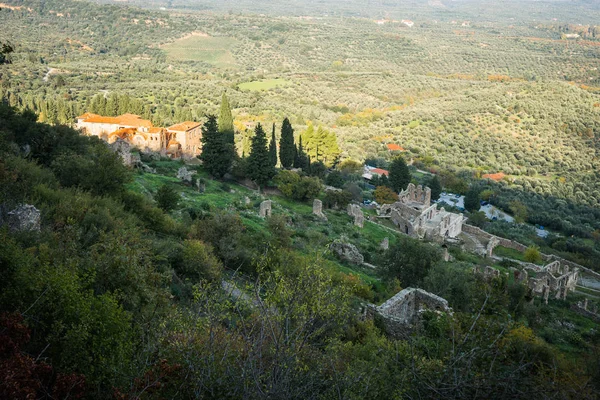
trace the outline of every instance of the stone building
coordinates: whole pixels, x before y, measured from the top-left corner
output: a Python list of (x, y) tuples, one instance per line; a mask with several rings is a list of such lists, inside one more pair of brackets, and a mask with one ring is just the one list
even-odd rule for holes
[(136, 115), (130, 114), (125, 114), (115, 117), (106, 117), (90, 113), (86, 113), (77, 117), (76, 128), (85, 134), (98, 137), (111, 144), (120, 139), (143, 151), (161, 153), (172, 158), (189, 157), (194, 157), (200, 154), (201, 148), (201, 124), (188, 121), (166, 128), (154, 127), (150, 120), (145, 120)]
[(465, 219), (462, 214), (457, 214), (448, 212), (442, 207), (439, 211), (436, 204), (431, 205), (431, 190), (427, 187), (424, 188), (420, 185), (416, 187), (411, 183), (407, 188), (399, 194), (399, 201), (393, 204), (386, 205), (382, 206), (379, 213), (380, 217), (385, 217), (390, 218), (393, 223), (400, 228), (401, 232), (413, 237), (420, 238), (433, 239), (456, 238), (462, 231), (462, 226)]
[(173, 140), (177, 142), (180, 146), (182, 153), (189, 156), (196, 156), (200, 154), (202, 146), (201, 141), (202, 134), (201, 129), (201, 124), (196, 122), (187, 121), (168, 127), (167, 130), (171, 135)]
[(369, 305), (367, 312), (369, 317), (373, 317), (380, 322), (387, 334), (396, 338), (402, 338), (410, 334), (421, 326), (423, 313), (429, 311), (437, 313), (441, 315), (443, 313), (452, 314), (452, 310), (445, 299), (421, 289), (415, 288), (406, 288), (398, 293), (380, 306)]
[(568, 265), (562, 265), (560, 261), (555, 261), (541, 268), (541, 271), (537, 271), (535, 277), (528, 278), (528, 285), (533, 294), (542, 297), (546, 303), (548, 298), (552, 297), (556, 299), (565, 299), (567, 295), (568, 291), (575, 291), (576, 286), (579, 275), (579, 268), (570, 269)]

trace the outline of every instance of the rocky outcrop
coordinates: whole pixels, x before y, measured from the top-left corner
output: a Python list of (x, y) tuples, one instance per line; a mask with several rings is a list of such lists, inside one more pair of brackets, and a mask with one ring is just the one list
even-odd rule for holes
[(184, 166), (178, 169), (177, 178), (187, 183), (191, 184), (193, 180), (193, 177), (196, 173), (196, 171), (191, 171), (189, 170)]
[(342, 260), (343, 260), (355, 265), (364, 265), (364, 257), (359, 251), (357, 247), (352, 244), (348, 243), (343, 240), (337, 240), (332, 242), (330, 246), (331, 251)]
[(26, 231), (39, 232), (41, 229), (41, 214), (39, 210), (32, 205), (25, 204), (19, 206), (13, 210), (8, 212), (5, 219), (1, 225), (6, 224), (11, 232), (21, 232)]

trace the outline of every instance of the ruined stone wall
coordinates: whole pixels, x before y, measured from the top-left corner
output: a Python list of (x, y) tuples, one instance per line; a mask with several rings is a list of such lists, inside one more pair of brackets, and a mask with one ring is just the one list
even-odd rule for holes
[(429, 310), (436, 312), (452, 312), (446, 300), (433, 294), (417, 288), (408, 288), (401, 291), (387, 301), (379, 307), (371, 306), (368, 307), (367, 314), (374, 318), (375, 322), (385, 331), (387, 335), (397, 338), (402, 338), (409, 335), (422, 324), (422, 312)]
[(464, 232), (482, 237), (489, 241), (493, 238), (497, 241), (497, 245), (500, 246), (516, 250), (520, 252), (524, 252), (528, 247), (518, 242), (514, 241), (508, 239), (493, 235), (479, 228), (465, 223), (462, 227), (462, 229)]

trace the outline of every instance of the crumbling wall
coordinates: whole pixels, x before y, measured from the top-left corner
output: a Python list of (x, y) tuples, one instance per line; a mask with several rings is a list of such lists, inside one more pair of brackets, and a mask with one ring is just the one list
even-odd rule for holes
[(392, 337), (399, 338), (405, 337), (415, 330), (419, 328), (422, 323), (422, 313), (429, 310), (430, 311), (442, 313), (452, 313), (452, 309), (448, 306), (448, 302), (444, 299), (436, 295), (417, 288), (408, 288), (401, 291), (387, 301), (379, 307), (373, 307), (370, 312), (374, 315), (376, 322), (381, 325), (385, 332)]

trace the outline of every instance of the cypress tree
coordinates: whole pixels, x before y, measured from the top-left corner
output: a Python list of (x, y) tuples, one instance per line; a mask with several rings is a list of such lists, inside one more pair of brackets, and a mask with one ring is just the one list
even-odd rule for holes
[(304, 151), (302, 141), (302, 137), (299, 138), (299, 143), (298, 147), (295, 152), (294, 167), (296, 168), (300, 168), (304, 171), (307, 172), (309, 164), (309, 159), (307, 155)]
[(389, 175), (389, 182), (392, 189), (397, 192), (406, 189), (408, 185), (411, 181), (411, 176), (410, 172), (406, 163), (402, 157), (398, 157), (394, 159), (391, 165)]
[(438, 177), (436, 176), (438, 175), (434, 175), (430, 181), (428, 186), (430, 187), (431, 191), (431, 200), (433, 201), (438, 200), (440, 196), (442, 191), (442, 187)]
[(234, 132), (233, 119), (229, 102), (225, 92), (223, 92), (218, 123), (219, 132), (226, 136), (226, 141), (233, 144), (234, 142)]
[(297, 156), (297, 150), (294, 143), (294, 132), (291, 124), (288, 118), (285, 118), (282, 125), (280, 142), (279, 155), (280, 160), (282, 168), (289, 168), (295, 165), (295, 160)]
[(271, 164), (274, 168), (277, 164), (277, 146), (275, 134), (275, 123), (273, 123), (271, 140), (269, 144), (269, 156)]
[(264, 187), (275, 174), (275, 170), (271, 164), (267, 142), (266, 135), (260, 123), (258, 123), (255, 129), (255, 134), (252, 139), (251, 150), (248, 159), (248, 177), (251, 179), (261, 187)]
[(200, 158), (204, 162), (204, 167), (208, 173), (217, 178), (223, 177), (230, 169), (233, 158), (233, 149), (232, 144), (228, 143), (224, 135), (218, 131), (217, 121), (215, 115), (209, 116), (202, 129), (202, 136), (201, 140), (203, 144), (202, 151)]

